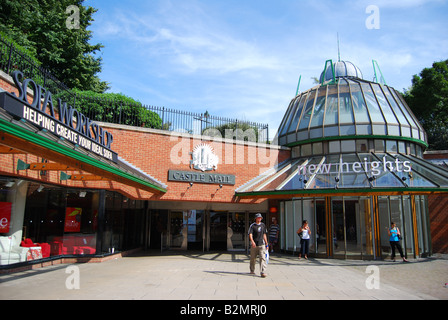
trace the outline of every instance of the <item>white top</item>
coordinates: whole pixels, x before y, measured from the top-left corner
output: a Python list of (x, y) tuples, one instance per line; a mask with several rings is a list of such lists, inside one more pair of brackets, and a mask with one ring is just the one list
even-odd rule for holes
[(308, 231), (308, 229), (302, 229), (302, 239), (310, 239), (309, 229)]

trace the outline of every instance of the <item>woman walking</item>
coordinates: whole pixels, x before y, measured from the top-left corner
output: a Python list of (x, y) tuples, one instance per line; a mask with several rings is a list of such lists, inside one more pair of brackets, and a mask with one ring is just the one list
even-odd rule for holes
[(303, 254), (305, 259), (308, 259), (309, 248), (309, 244), (311, 232), (309, 227), (308, 224), (307, 220), (304, 220), (301, 227), (299, 228), (297, 232), (301, 239), (300, 244), (301, 242), (301, 250), (299, 254), (299, 258), (300, 260)]

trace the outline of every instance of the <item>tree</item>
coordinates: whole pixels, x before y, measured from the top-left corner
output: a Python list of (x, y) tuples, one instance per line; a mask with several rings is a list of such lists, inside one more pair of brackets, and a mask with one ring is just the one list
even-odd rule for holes
[(443, 61), (434, 62), (431, 68), (426, 68), (421, 71), (420, 75), (414, 75), (411, 88), (405, 91), (403, 95), (407, 103), (420, 122), (423, 126), (428, 135), (429, 149), (438, 150), (444, 150), (448, 149), (448, 60)]
[[(107, 83), (100, 80), (97, 75), (101, 70), (101, 58), (93, 55), (100, 50), (103, 46), (99, 44), (90, 45), (89, 41), (92, 36), (92, 32), (87, 30), (93, 20), (92, 16), (97, 10), (91, 7), (83, 7), (84, 0), (75, 1), (71, 0), (0, 0), (0, 31), (19, 45), (24, 48), (58, 79), (69, 87), (84, 90), (91, 90), (97, 92), (104, 92), (108, 87)], [(70, 6), (78, 10), (79, 18), (75, 28), (70, 27), (70, 15), (72, 11), (66, 9)]]

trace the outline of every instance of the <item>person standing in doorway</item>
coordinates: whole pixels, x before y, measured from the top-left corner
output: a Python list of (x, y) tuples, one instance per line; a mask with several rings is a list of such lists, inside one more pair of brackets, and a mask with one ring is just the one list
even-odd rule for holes
[(400, 231), (394, 222), (391, 222), (391, 226), (388, 233), (390, 238), (389, 240), (392, 251), (391, 257), (392, 261), (395, 261), (395, 248), (397, 248), (403, 261), (404, 262), (408, 262), (403, 253), (403, 251), (400, 242), (401, 235)]
[(308, 259), (309, 249), (309, 244), (311, 233), (307, 220), (304, 220), (301, 227), (298, 229), (297, 233), (300, 235), (301, 239), (300, 244), (301, 242), (301, 249), (299, 255), (299, 259), (301, 259), (302, 255), (303, 255), (305, 259)]
[(268, 250), (267, 233), (267, 229), (264, 223), (260, 222), (263, 219), (261, 213), (257, 213), (255, 217), (255, 222), (250, 225), (248, 233), (251, 247), (250, 248), (250, 273), (253, 274), (255, 273), (255, 265), (258, 254), (259, 257), (261, 277), (267, 277), (266, 271), (267, 267), (266, 254), (265, 250)]
[(276, 219), (275, 216), (272, 220), (272, 223), (269, 229), (269, 245), (271, 252), (274, 252), (274, 246), (278, 243), (279, 231), (280, 229)]

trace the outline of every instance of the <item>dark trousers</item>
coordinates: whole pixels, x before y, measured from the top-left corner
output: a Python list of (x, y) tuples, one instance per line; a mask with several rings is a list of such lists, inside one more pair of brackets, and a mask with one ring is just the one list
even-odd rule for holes
[(301, 252), (300, 250), (301, 255), (308, 255), (309, 251), (309, 240), (311, 239), (301, 239)]
[(403, 251), (401, 246), (400, 241), (390, 241), (390, 245), (392, 250), (391, 258), (394, 259), (395, 257), (395, 248), (397, 248), (400, 254), (401, 258), (405, 257), (404, 256)]

